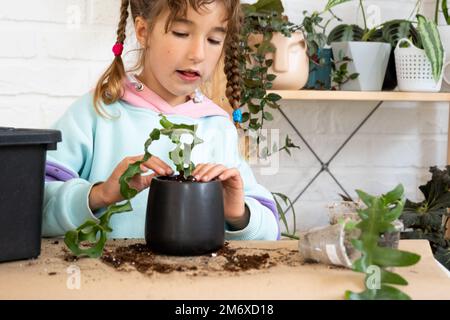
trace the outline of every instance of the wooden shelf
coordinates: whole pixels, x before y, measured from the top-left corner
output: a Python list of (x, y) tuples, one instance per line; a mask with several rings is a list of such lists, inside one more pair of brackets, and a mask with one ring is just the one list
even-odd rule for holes
[(333, 101), (425, 101), (432, 102), (445, 101), (450, 102), (450, 93), (438, 92), (439, 93), (419, 92), (409, 92), (387, 91), (342, 91), (320, 90), (272, 90), (268, 93), (275, 93), (281, 96), (285, 100), (301, 100), (322, 101), (326, 100)]

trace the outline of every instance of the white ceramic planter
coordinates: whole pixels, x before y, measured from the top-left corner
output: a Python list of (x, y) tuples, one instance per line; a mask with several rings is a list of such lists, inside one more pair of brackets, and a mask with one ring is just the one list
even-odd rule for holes
[(359, 73), (359, 77), (354, 80), (351, 80), (341, 86), (341, 90), (352, 91), (381, 91), (389, 59), (391, 47), (389, 43), (354, 41), (349, 41), (347, 42), (335, 42), (331, 43), (333, 54), (335, 59), (340, 56), (347, 57), (353, 60), (352, 62), (348, 62), (348, 74)]
[[(299, 32), (292, 33), (291, 37), (287, 37), (280, 33), (276, 32), (273, 36), (271, 43), (276, 49), (275, 53), (270, 53), (266, 54), (266, 59), (273, 59), (273, 65), (269, 68), (268, 73), (273, 74), (277, 76), (273, 83), (272, 89), (277, 90), (298, 90), (304, 87), (308, 79), (309, 73), (309, 59), (307, 55), (307, 46), (303, 33)], [(262, 41), (262, 34), (251, 34), (248, 39), (248, 43), (250, 47)]]

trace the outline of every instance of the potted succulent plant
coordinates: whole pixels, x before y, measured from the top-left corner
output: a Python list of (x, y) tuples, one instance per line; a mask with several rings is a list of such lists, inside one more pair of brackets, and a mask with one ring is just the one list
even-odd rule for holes
[(154, 129), (145, 143), (145, 153), (143, 159), (130, 165), (120, 178), (120, 191), (126, 202), (109, 206), (104, 214), (99, 218), (99, 222), (88, 220), (75, 230), (68, 231), (65, 236), (65, 243), (76, 256), (84, 255), (96, 258), (102, 255), (107, 236), (112, 230), (108, 224), (113, 215), (133, 210), (130, 200), (137, 195), (137, 191), (128, 185), (134, 176), (142, 173), (141, 164), (148, 160), (151, 156), (148, 149), (152, 142), (160, 139), (161, 135), (167, 136), (176, 146), (169, 154), (169, 158), (174, 162), (179, 175), (167, 177), (157, 177), (152, 180), (148, 198), (145, 236), (147, 244), (151, 249), (161, 253), (175, 255), (198, 255), (216, 250), (224, 245), (224, 216), (222, 187), (220, 181), (198, 182), (190, 175), (196, 166), (190, 161), (191, 150), (197, 145), (203, 142), (196, 134), (196, 125), (174, 124), (161, 114), (161, 129)]
[(300, 234), (299, 247), (300, 256), (306, 260), (311, 259), (319, 262), (350, 267), (355, 271), (366, 274), (365, 289), (361, 294), (347, 291), (344, 298), (353, 300), (370, 299), (410, 299), (407, 295), (391, 285), (406, 285), (407, 281), (399, 275), (393, 272), (392, 267), (410, 266), (418, 262), (420, 258), (418, 254), (397, 250), (395, 241), (386, 241), (385, 235), (398, 233), (394, 224), (401, 214), (404, 206), (403, 193), (404, 193), (402, 185), (398, 185), (395, 189), (378, 197), (370, 195), (360, 190), (356, 191), (359, 197), (364, 204), (364, 208), (357, 209), (357, 220), (350, 216), (333, 225)]
[(148, 197), (145, 237), (148, 246), (154, 251), (166, 254), (179, 255), (198, 255), (217, 250), (224, 245), (224, 209), (222, 187), (220, 180), (214, 180), (207, 182), (197, 182), (191, 174), (196, 167), (190, 160), (191, 151), (196, 145), (204, 142), (195, 135), (196, 127), (194, 126), (172, 124), (164, 117), (161, 121), (162, 129), (154, 129), (151, 135), (152, 142), (159, 139), (159, 135), (167, 135), (177, 147), (169, 153), (169, 157), (174, 163), (179, 174), (174, 176), (164, 176), (153, 178)]
[(408, 283), (403, 277), (393, 271), (392, 267), (402, 267), (414, 265), (420, 260), (420, 256), (413, 253), (399, 250), (395, 248), (382, 246), (380, 242), (380, 236), (389, 232), (396, 232), (393, 222), (398, 219), (402, 212), (405, 203), (404, 196), (404, 190), (401, 184), (389, 192), (378, 197), (370, 195), (362, 191), (357, 191), (358, 195), (367, 207), (357, 212), (361, 220), (354, 227), (360, 231), (359, 239), (353, 239), (352, 244), (357, 250), (361, 252), (361, 257), (353, 263), (353, 270), (365, 274), (365, 289), (362, 293), (357, 293), (349, 291), (345, 292), (345, 298), (352, 300), (409, 300), (410, 297), (392, 285), (407, 285)]

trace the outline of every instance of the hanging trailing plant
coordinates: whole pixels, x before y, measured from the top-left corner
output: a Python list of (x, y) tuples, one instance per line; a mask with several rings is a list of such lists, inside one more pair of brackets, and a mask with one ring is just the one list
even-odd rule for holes
[[(279, 32), (288, 37), (299, 28), (288, 21), (287, 17), (283, 16), (284, 8), (280, 0), (260, 0), (254, 4), (243, 4), (242, 6), (245, 16), (242, 30), (240, 47), (242, 54), (240, 58), (240, 66), (243, 83), (241, 105), (245, 105), (247, 109), (242, 115), (242, 122), (248, 126), (244, 130), (245, 132), (252, 131), (256, 137), (256, 143), (259, 157), (266, 158), (276, 152), (284, 150), (289, 153), (289, 149), (294, 148), (298, 148), (287, 135), (283, 146), (279, 146), (275, 143), (270, 147), (266, 147), (259, 150), (260, 142), (267, 138), (260, 132), (264, 125), (265, 121), (273, 121), (273, 116), (270, 110), (277, 110), (280, 106), (281, 95), (266, 92), (271, 89), (276, 75), (267, 73), (273, 63), (273, 59), (266, 59), (266, 54), (275, 52), (275, 49), (271, 42), (274, 32)], [(253, 47), (249, 47), (249, 37), (255, 34), (262, 35), (262, 41)]]

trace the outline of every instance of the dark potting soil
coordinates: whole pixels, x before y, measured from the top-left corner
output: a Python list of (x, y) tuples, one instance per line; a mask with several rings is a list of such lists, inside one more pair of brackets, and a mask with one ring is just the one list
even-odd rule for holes
[[(185, 178), (183, 170), (182, 172), (181, 170), (180, 174), (176, 175), (166, 176), (158, 176), (158, 179), (163, 180), (171, 181), (188, 182), (198, 182), (195, 177), (191, 175)], [(218, 179), (213, 179), (210, 181), (214, 181)]]
[(117, 270), (127, 270), (131, 267), (144, 274), (160, 273), (183, 272), (193, 273), (195, 277), (197, 273), (204, 274), (213, 271), (220, 271), (233, 272), (246, 271), (252, 269), (268, 268), (277, 264), (273, 262), (269, 262), (270, 255), (266, 253), (245, 255), (247, 254), (238, 254), (236, 249), (230, 248), (228, 242), (215, 253), (196, 257), (172, 257), (160, 255), (154, 253), (144, 244), (139, 243), (118, 247), (113, 250), (106, 250), (100, 260)]

